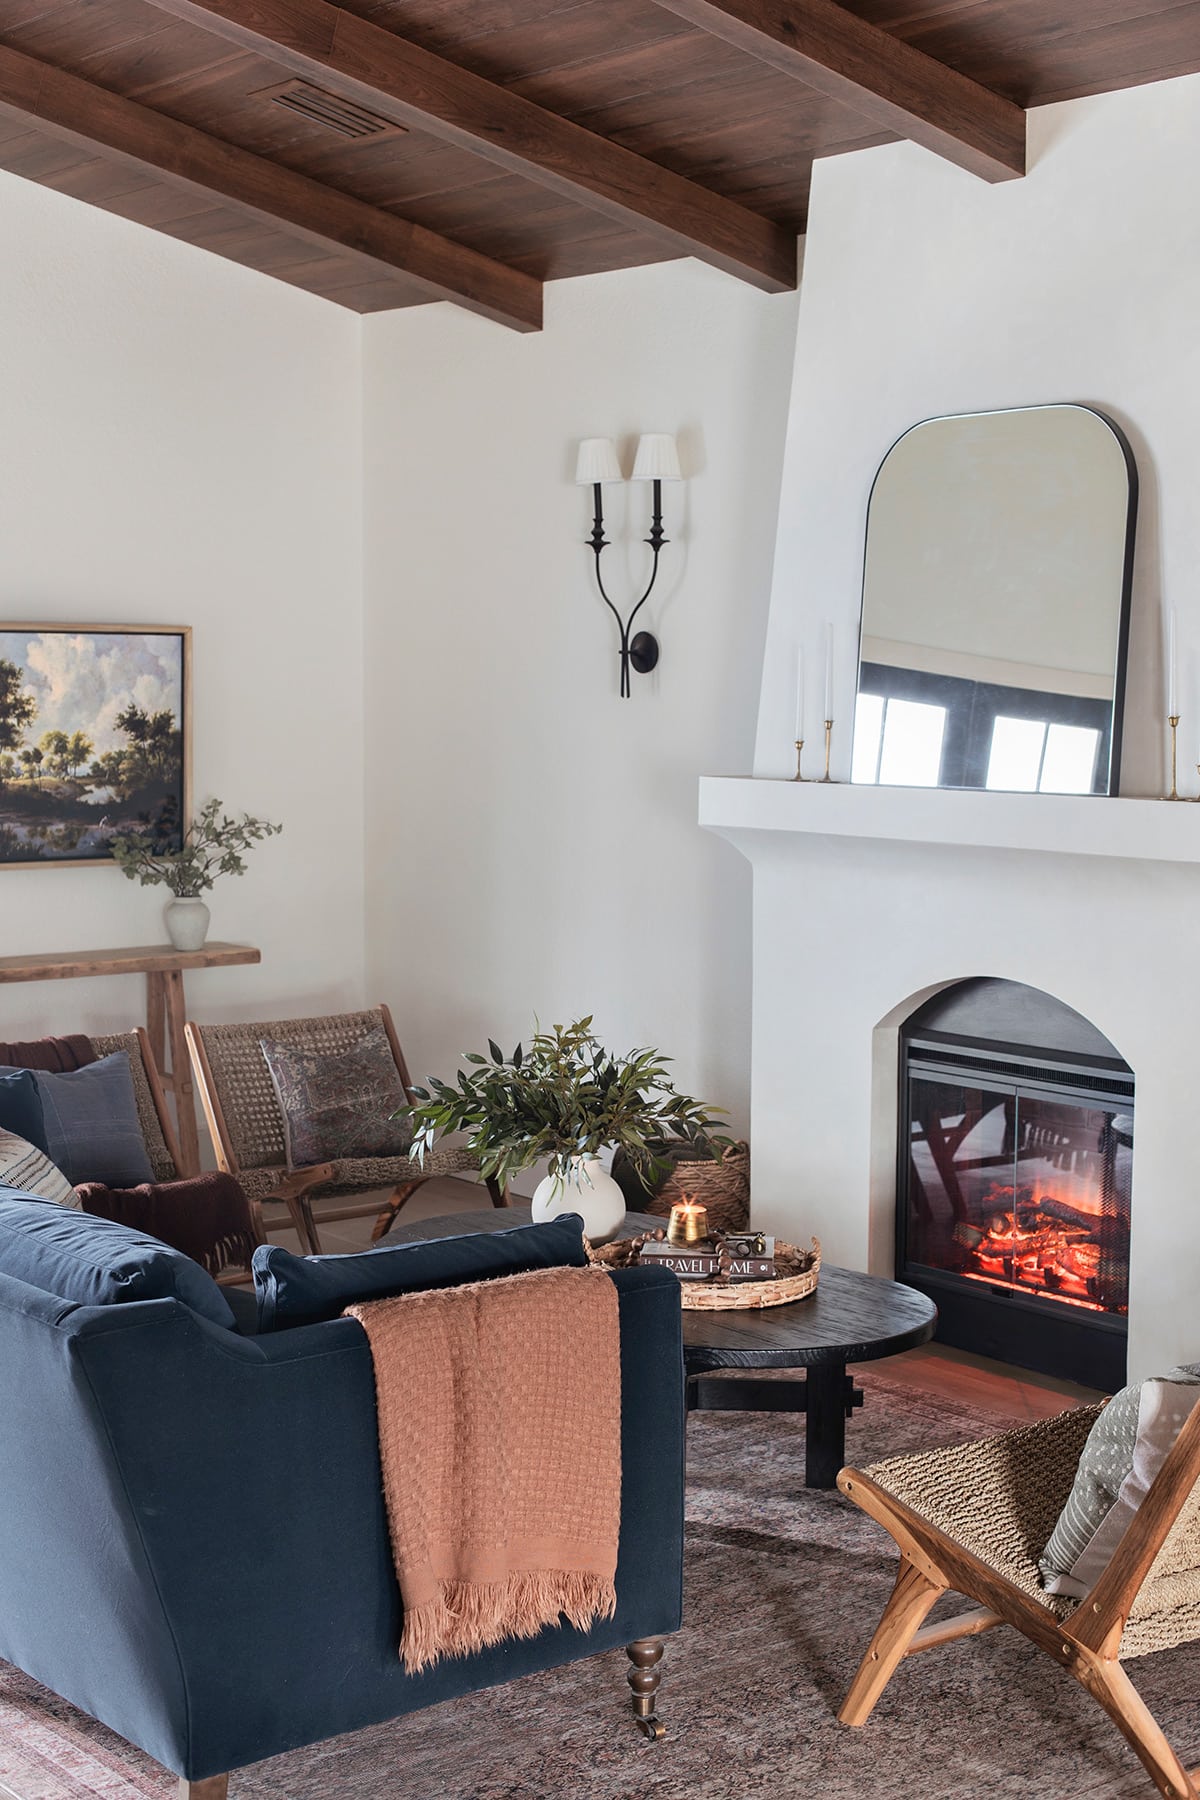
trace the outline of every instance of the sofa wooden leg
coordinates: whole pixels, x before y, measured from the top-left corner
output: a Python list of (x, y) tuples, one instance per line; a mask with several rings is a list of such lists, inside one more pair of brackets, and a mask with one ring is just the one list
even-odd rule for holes
[(665, 1736), (665, 1727), (656, 1717), (655, 1702), (661, 1679), (660, 1665), (664, 1652), (663, 1639), (649, 1638), (635, 1641), (627, 1647), (627, 1655), (634, 1666), (628, 1673), (627, 1679), (632, 1692), (632, 1707), (637, 1725), (646, 1737), (656, 1741)]
[(227, 1774), (192, 1782), (181, 1777), (177, 1791), (177, 1800), (227, 1800), (229, 1778)]

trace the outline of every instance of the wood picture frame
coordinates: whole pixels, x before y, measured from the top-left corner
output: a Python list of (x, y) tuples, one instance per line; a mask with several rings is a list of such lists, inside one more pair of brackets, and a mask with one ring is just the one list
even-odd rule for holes
[(122, 829), (150, 830), (160, 837), (164, 855), (179, 847), (192, 813), (191, 626), (0, 620), (0, 868), (112, 866), (111, 837)]

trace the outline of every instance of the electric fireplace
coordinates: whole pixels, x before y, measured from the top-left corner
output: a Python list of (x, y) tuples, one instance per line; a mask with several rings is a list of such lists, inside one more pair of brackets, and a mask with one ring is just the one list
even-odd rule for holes
[(952, 1345), (1111, 1391), (1124, 1383), (1133, 1134), (1133, 1072), (1090, 1022), (1044, 993), (1012, 983), (979, 979), (940, 993), (910, 1018), (902, 1032), (897, 1271), (900, 1278), (930, 1295), (940, 1307), (939, 1339)]

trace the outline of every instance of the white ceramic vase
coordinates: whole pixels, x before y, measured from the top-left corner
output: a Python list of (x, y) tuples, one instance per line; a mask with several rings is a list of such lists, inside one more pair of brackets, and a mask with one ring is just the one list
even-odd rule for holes
[(191, 951), (200, 949), (205, 942), (210, 920), (210, 911), (206, 903), (198, 897), (175, 897), (164, 908), (164, 917), (167, 934), (172, 945), (178, 950)]
[(618, 1184), (595, 1157), (572, 1158), (565, 1173), (547, 1176), (538, 1184), (532, 1199), (532, 1217), (535, 1222), (543, 1222), (566, 1213), (582, 1215), (586, 1235), (594, 1243), (604, 1243), (615, 1237), (625, 1219), (626, 1211), (624, 1196)]

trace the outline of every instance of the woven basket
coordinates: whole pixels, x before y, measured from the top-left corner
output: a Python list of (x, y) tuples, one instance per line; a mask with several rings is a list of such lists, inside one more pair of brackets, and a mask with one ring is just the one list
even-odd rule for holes
[(730, 1146), (719, 1159), (683, 1160), (678, 1146), (666, 1146), (674, 1168), (654, 1194), (645, 1192), (630, 1168), (619, 1157), (614, 1159), (613, 1175), (621, 1183), (630, 1209), (667, 1218), (674, 1204), (688, 1198), (706, 1206), (710, 1228), (720, 1233), (746, 1230), (750, 1217), (750, 1166), (749, 1145), (743, 1141)]
[[(765, 1281), (724, 1283), (705, 1280), (680, 1280), (681, 1304), (685, 1310), (716, 1311), (759, 1309), (786, 1304), (804, 1298), (816, 1291), (821, 1263), (820, 1241), (813, 1237), (811, 1251), (802, 1251), (781, 1241), (776, 1244), (776, 1259), (793, 1266), (794, 1271)], [(634, 1240), (625, 1240), (602, 1246), (587, 1245), (589, 1261), (606, 1266), (627, 1266), (625, 1259)]]
[(821, 1248), (818, 1240), (813, 1238), (811, 1253), (781, 1242), (776, 1245), (776, 1258), (794, 1259), (803, 1266), (794, 1273), (756, 1282), (714, 1283), (697, 1280), (681, 1280), (681, 1305), (685, 1310), (716, 1311), (759, 1309), (790, 1303), (811, 1295), (817, 1289), (821, 1260)]

